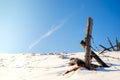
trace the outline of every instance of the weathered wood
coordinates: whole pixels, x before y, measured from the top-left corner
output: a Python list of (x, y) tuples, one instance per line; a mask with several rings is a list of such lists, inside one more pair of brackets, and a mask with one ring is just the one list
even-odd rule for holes
[(70, 72), (78, 70), (80, 67), (81, 69), (81, 66), (77, 66), (72, 69), (67, 71), (62, 75), (64, 75), (70, 73)]
[(91, 46), (90, 48), (91, 44), (91, 39), (92, 29), (92, 25), (93, 21), (91, 17), (88, 18), (88, 23), (86, 31), (86, 36), (85, 41), (87, 45), (85, 47), (85, 64), (90, 70), (91, 66), (90, 64), (91, 64), (90, 58)]
[[(102, 61), (99, 57), (100, 56), (96, 56), (98, 55), (94, 53), (95, 52), (91, 50), (91, 56), (94, 57), (99, 64), (104, 67), (110, 67)], [(85, 49), (86, 44), (85, 41), (82, 40), (80, 43), (83, 48)]]
[(119, 49), (118, 47), (118, 51), (120, 51), (120, 41), (118, 44)]
[[(77, 66), (86, 67), (84, 68), (91, 69), (87, 66), (86, 66), (84, 61), (80, 59), (76, 58), (77, 59), (76, 62)], [(91, 63), (90, 65), (93, 71), (94, 70), (96, 69), (94, 68), (101, 67), (103, 66), (99, 66), (95, 64), (93, 64)]]
[[(72, 58), (76, 61), (73, 62), (78, 65), (73, 68), (65, 72), (64, 75), (70, 73), (70, 72), (78, 70), (80, 68), (86, 67), (84, 68), (89, 69), (85, 64), (86, 63), (82, 60), (77, 58)], [(90, 64), (92, 68), (92, 70), (97, 70), (95, 68), (99, 67), (103, 67), (95, 64)]]
[(68, 63), (71, 67), (72, 66), (77, 64), (77, 66), (84, 66), (84, 63), (81, 59), (77, 58), (70, 58), (70, 62)]
[(104, 67), (110, 67), (102, 61), (99, 57), (100, 56), (96, 56), (98, 55), (96, 54), (92, 51), (91, 50), (91, 55), (96, 59), (98, 63), (102, 65)]
[[(98, 54), (101, 54), (105, 51), (107, 51), (105, 50), (112, 51), (110, 50), (112, 47), (107, 48), (102, 45), (98, 45), (103, 48), (105, 49)], [(115, 46), (117, 45), (113, 46), (113, 47), (117, 47)]]
[(105, 50), (106, 52), (106, 50), (111, 51), (110, 49), (112, 48), (107, 48), (102, 45), (98, 45), (103, 48), (103, 49), (105, 49), (98, 54), (102, 54)]
[(116, 36), (116, 43), (117, 51), (120, 51), (120, 44)]
[(113, 47), (112, 43), (109, 38), (110, 37), (107, 37), (107, 41), (108, 41), (112, 49), (115, 51), (114, 47)]

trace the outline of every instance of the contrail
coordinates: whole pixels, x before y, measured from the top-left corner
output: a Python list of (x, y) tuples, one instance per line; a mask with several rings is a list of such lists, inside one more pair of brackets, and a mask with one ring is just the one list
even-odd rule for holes
[(64, 19), (64, 20), (59, 23), (59, 24), (52, 26), (52, 28), (47, 32), (40, 37), (35, 41), (29, 45), (28, 49), (30, 50), (31, 49), (35, 46), (42, 40), (50, 36), (56, 31), (62, 27), (68, 20), (69, 19)]

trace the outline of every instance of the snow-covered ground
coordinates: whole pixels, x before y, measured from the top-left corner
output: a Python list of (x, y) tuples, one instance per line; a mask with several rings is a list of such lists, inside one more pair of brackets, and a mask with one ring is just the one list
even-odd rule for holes
[[(51, 55), (53, 54), (46, 55), (42, 55), (37, 53), (35, 54), (2, 54), (1, 52), (0, 57), (0, 80), (120, 80), (120, 52), (108, 52), (103, 54), (105, 55), (99, 55), (102, 60), (110, 66), (112, 67), (108, 68), (98, 68), (97, 71), (90, 71), (84, 68), (82, 68), (74, 72), (69, 73), (65, 75), (63, 75), (66, 71), (71, 69), (75, 66), (68, 66), (70, 56), (71, 57), (75, 57), (79, 58), (84, 59), (84, 53), (82, 52), (77, 52), (79, 53), (75, 53), (61, 54), (65, 56), (64, 57), (59, 54), (58, 56), (57, 54)], [(96, 62), (93, 58), (93, 63), (97, 63)]]

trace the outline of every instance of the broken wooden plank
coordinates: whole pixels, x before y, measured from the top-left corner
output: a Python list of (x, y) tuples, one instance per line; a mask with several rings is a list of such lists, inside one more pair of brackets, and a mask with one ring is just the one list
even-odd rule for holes
[[(96, 56), (98, 55), (94, 53), (95, 52), (91, 50), (91, 56), (94, 57), (99, 64), (104, 67), (110, 67), (102, 61), (99, 57), (100, 56)], [(86, 45), (85, 41), (82, 40), (80, 43), (83, 48), (85, 49), (85, 45)]]

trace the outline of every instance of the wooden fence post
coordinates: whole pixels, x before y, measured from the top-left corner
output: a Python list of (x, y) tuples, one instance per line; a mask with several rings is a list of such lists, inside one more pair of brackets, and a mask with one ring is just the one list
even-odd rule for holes
[(85, 65), (89, 68), (87, 69), (91, 69), (91, 64), (90, 66), (91, 62), (91, 56), (90, 58), (91, 52), (91, 46), (90, 48), (91, 44), (91, 39), (92, 31), (92, 27), (93, 21), (91, 17), (88, 17), (88, 22), (87, 26), (86, 31), (85, 44), (86, 42), (85, 51)]

